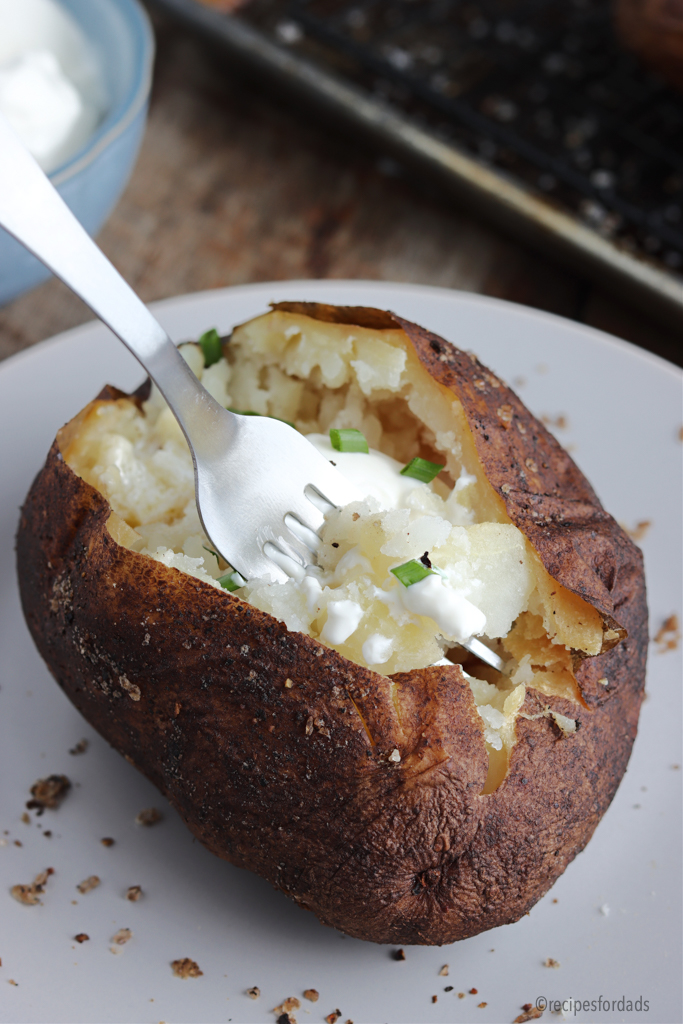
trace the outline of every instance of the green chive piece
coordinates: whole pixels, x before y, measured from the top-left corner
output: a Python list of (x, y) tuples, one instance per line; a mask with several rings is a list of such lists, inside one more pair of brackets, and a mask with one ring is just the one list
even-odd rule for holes
[(352, 428), (346, 429), (340, 429), (332, 428), (329, 433), (332, 446), (336, 450), (342, 452), (356, 452), (369, 453), (369, 448), (368, 443), (364, 435), (358, 430)]
[(413, 478), (425, 483), (431, 483), (432, 481), (444, 467), (444, 465), (434, 463), (416, 456), (400, 471), (401, 475)]
[(205, 545), (202, 545), (203, 549), (216, 558), (217, 562), (219, 562), (219, 556), (217, 552), (210, 548)]
[(203, 352), (205, 363), (205, 369), (216, 363), (222, 358), (222, 342), (217, 330), (213, 328), (201, 335), (198, 342)]
[(402, 584), (406, 587), (418, 582), (430, 575), (435, 574), (433, 569), (428, 568), (419, 560), (414, 559), (390, 570)]
[(245, 585), (246, 581), (235, 569), (229, 573), (219, 578), (218, 582), (221, 586), (223, 588), (232, 593)]

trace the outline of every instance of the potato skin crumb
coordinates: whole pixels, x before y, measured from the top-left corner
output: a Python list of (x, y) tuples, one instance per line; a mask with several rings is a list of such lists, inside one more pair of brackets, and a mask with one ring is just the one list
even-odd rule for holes
[(671, 614), (664, 622), (653, 639), (654, 643), (658, 645), (658, 653), (664, 653), (670, 650), (676, 650), (680, 641), (681, 633), (678, 618), (676, 614)]
[(529, 1021), (538, 1019), (543, 1015), (543, 1010), (532, 1006), (532, 1004), (524, 1004), (522, 1014), (515, 1018), (513, 1024), (525, 1024)]
[(393, 951), (391, 955), (394, 960), (399, 961), (406, 961), (406, 956), (402, 947), (400, 949)]
[(40, 895), (44, 892), (45, 886), (50, 875), (54, 874), (54, 868), (48, 868), (44, 871), (39, 873), (30, 884), (17, 884), (11, 887), (10, 893), (15, 900), (25, 905), (35, 905), (40, 903)]
[(37, 809), (42, 812), (45, 808), (57, 809), (71, 788), (71, 781), (64, 775), (55, 775), (36, 781), (31, 788), (32, 799), (25, 804), (28, 809)]
[(292, 1010), (300, 1008), (301, 1003), (297, 997), (288, 997), (279, 1005), (273, 1008), (271, 1012), (279, 1014), (287, 1014)]
[(155, 807), (141, 810), (136, 816), (135, 823), (139, 825), (149, 827), (163, 820), (162, 814)]
[(319, 998), (319, 992), (312, 988), (304, 990), (303, 994), (306, 999), (312, 1002), (317, 1002)]
[(246, 995), (250, 998), (254, 1000), (260, 997), (260, 990), (258, 986), (253, 986), (246, 990)]
[(89, 935), (85, 933), (79, 933), (73, 937), (78, 943), (82, 943), (89, 940)]
[(13, 898), (19, 902), (28, 905), (37, 905), (40, 901), (37, 892), (32, 884), (17, 884), (11, 887), (10, 892)]
[(135, 885), (129, 887), (126, 892), (125, 897), (128, 901), (135, 902), (139, 901), (143, 894), (140, 885)]
[(438, 972), (439, 976), (448, 976), (449, 974), (449, 966), (448, 964), (444, 964)]
[(102, 883), (99, 877), (95, 875), (91, 875), (76, 886), (77, 890), (83, 894), (87, 893), (98, 887)]
[(181, 978), (196, 977), (202, 976), (203, 973), (196, 962), (189, 958), (185, 957), (171, 962), (172, 971), (174, 976)]

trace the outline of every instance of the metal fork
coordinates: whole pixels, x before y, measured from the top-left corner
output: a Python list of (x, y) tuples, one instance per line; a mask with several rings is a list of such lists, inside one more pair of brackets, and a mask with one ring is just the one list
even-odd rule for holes
[[(74, 291), (133, 353), (159, 389), (179, 423), (192, 454), (198, 512), (205, 531), (216, 551), (246, 579), (261, 577), (282, 583), (291, 577), (302, 577), (314, 558), (325, 511), (363, 497), (304, 436), (280, 421), (266, 417), (239, 416), (223, 408), (202, 386), (160, 324), (87, 234), (4, 118), (0, 114), (0, 224)], [(502, 669), (503, 661), (474, 637), (462, 646), (495, 668)]]
[(0, 114), (0, 224), (73, 290), (133, 353), (162, 393), (187, 439), (193, 459), (197, 505), (203, 526), (215, 550), (246, 579), (265, 576), (281, 583), (311, 563), (325, 508), (343, 505), (363, 497), (303, 436), (286, 424), (272, 418), (235, 415), (221, 406), (203, 387), (158, 322), (85, 231), (4, 118)]

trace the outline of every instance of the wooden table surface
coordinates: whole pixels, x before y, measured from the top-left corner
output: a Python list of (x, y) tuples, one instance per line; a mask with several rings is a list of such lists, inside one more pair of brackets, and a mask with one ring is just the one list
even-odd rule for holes
[[(523, 303), (591, 324), (680, 363), (681, 339), (601, 290), (470, 216), (447, 199), (395, 174), (375, 154), (369, 153), (227, 75), (220, 58), (170, 24), (155, 17), (158, 40), (156, 74), (148, 127), (136, 169), (122, 198), (97, 241), (137, 292), (148, 301), (202, 289), (260, 281), (302, 278), (358, 278), (414, 282), (467, 290)], [(91, 312), (60, 283), (52, 280), (0, 310), (0, 359), (91, 318)]]

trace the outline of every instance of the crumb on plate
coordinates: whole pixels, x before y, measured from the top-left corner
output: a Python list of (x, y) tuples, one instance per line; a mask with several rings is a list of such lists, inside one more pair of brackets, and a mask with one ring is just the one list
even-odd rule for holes
[(10, 892), (13, 898), (24, 905), (35, 905), (40, 903), (40, 896), (44, 891), (49, 876), (55, 873), (53, 868), (48, 868), (36, 876), (31, 884), (17, 884), (11, 887)]
[(202, 976), (203, 973), (196, 962), (189, 958), (185, 957), (171, 962), (172, 971), (174, 976), (181, 978), (195, 977)]
[(525, 1024), (529, 1021), (539, 1019), (543, 1014), (543, 1010), (528, 1003), (527, 1003), (522, 1006), (523, 1013), (514, 1019), (513, 1024)]
[(642, 520), (637, 523), (635, 527), (631, 528), (622, 524), (624, 530), (634, 543), (639, 543), (646, 535), (652, 524), (652, 520)]
[(279, 1014), (286, 1014), (295, 1009), (299, 1009), (301, 1004), (298, 998), (294, 997), (288, 997), (279, 1005), (273, 1008), (271, 1012)]
[(99, 877), (95, 875), (91, 875), (76, 886), (77, 890), (83, 894), (87, 893), (98, 887), (102, 883)]
[(136, 824), (149, 827), (163, 820), (163, 816), (159, 810), (153, 807), (151, 808), (143, 809), (136, 815), (135, 822)]
[(676, 614), (671, 614), (664, 622), (653, 639), (654, 643), (658, 645), (659, 653), (664, 653), (668, 651), (677, 649), (681, 638), (680, 626), (678, 618)]
[(36, 809), (41, 813), (46, 808), (57, 809), (71, 788), (71, 781), (64, 775), (53, 774), (43, 779), (37, 780), (30, 789), (32, 797), (26, 804), (27, 809)]

